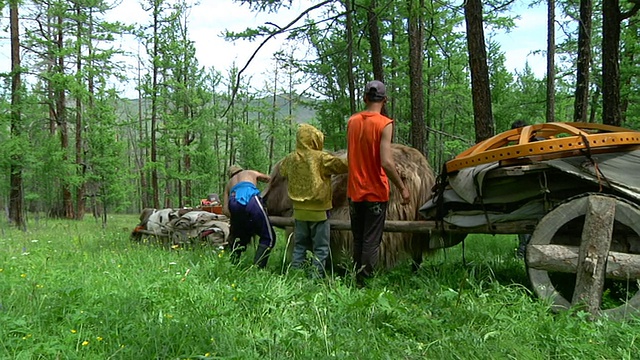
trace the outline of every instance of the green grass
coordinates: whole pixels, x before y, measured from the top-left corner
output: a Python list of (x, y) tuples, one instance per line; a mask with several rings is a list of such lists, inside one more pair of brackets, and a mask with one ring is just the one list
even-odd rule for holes
[(282, 273), (285, 240), (281, 232), (278, 245), (265, 271), (251, 266), (253, 246), (238, 265), (231, 265), (227, 253), (209, 248), (170, 250), (153, 245), (132, 243), (128, 235), (138, 219), (133, 215), (112, 216), (105, 230), (91, 218), (81, 222), (42, 219), (29, 225), (26, 233), (0, 224), (0, 358), (9, 359), (343, 359), (637, 359), (640, 352), (638, 320), (615, 322), (604, 319), (589, 321), (586, 313), (571, 311), (553, 315), (547, 304), (531, 295), (522, 261), (515, 258), (516, 236), (468, 236), (464, 257), (460, 245), (440, 252), (426, 260), (416, 275), (408, 262), (377, 276), (365, 290), (352, 286), (351, 276), (312, 280), (299, 273)]

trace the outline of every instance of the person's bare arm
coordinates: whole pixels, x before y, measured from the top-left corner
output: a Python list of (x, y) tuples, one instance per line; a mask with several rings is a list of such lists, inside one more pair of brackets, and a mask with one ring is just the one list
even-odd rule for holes
[(257, 171), (254, 171), (256, 176), (256, 180), (262, 182), (268, 182), (272, 179), (271, 178), (270, 176)]
[(409, 204), (410, 194), (396, 170), (395, 164), (392, 153), (391, 142), (393, 131), (393, 124), (389, 124), (384, 128), (381, 136), (380, 149), (381, 164), (387, 176), (398, 189), (400, 189), (402, 197), (402, 204)]
[(222, 210), (223, 214), (230, 218), (231, 215), (229, 209), (229, 198), (230, 184), (230, 180), (226, 185), (224, 191), (223, 209)]

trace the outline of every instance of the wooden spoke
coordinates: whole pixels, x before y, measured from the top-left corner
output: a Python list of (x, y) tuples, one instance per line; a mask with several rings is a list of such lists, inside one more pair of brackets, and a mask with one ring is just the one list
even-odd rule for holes
[[(582, 306), (594, 316), (602, 314), (615, 318), (622, 318), (640, 310), (640, 294), (637, 290), (640, 271), (640, 208), (625, 200), (617, 197), (601, 194), (588, 193), (569, 200), (545, 215), (538, 224), (526, 251), (526, 259), (528, 274), (537, 295), (551, 300), (554, 310), (567, 309), (572, 306)], [(620, 299), (610, 300), (604, 305), (603, 294), (619, 293), (621, 289), (624, 294)]]

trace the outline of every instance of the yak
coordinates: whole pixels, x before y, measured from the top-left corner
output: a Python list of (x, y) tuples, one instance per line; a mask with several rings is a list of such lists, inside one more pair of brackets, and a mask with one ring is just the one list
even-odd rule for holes
[[(426, 158), (416, 149), (398, 144), (392, 144), (392, 151), (397, 170), (405, 185), (409, 188), (411, 196), (410, 203), (402, 206), (400, 190), (390, 183), (390, 197), (386, 220), (401, 220), (405, 221), (418, 220), (420, 217), (418, 209), (432, 197), (432, 189), (435, 183), (434, 173)], [(423, 253), (429, 252), (429, 241), (428, 234), (397, 233), (385, 232), (382, 239), (379, 255), (378, 268), (391, 269), (404, 259), (411, 259), (415, 268), (419, 267), (422, 261)], [(262, 193), (265, 205), (270, 216), (279, 216), (290, 217), (293, 212), (292, 204), (287, 194), (287, 179), (279, 174), (279, 163), (277, 163), (271, 173), (271, 181)], [(331, 230), (331, 261), (333, 265), (339, 265), (344, 268), (344, 264), (348, 264), (353, 250), (353, 239), (350, 231)], [(332, 176), (333, 206), (330, 219), (349, 220), (349, 208), (347, 196), (347, 174)], [(347, 157), (345, 151), (340, 151), (334, 154)]]

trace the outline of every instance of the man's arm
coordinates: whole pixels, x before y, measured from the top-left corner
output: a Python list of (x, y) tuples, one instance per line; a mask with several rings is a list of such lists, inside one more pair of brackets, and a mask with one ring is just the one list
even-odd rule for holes
[(231, 215), (229, 209), (229, 198), (230, 184), (230, 180), (226, 185), (224, 191), (223, 209), (222, 210), (223, 214), (227, 216), (227, 217), (231, 217)]
[(270, 176), (257, 171), (254, 171), (254, 172), (256, 176), (256, 180), (262, 182), (268, 182), (272, 179), (271, 178)]
[(402, 197), (402, 204), (408, 204), (410, 196), (409, 192), (396, 170), (395, 164), (392, 153), (391, 144), (391, 140), (393, 132), (393, 124), (391, 123), (384, 128), (381, 136), (380, 149), (381, 164), (387, 176), (398, 189), (400, 189)]

